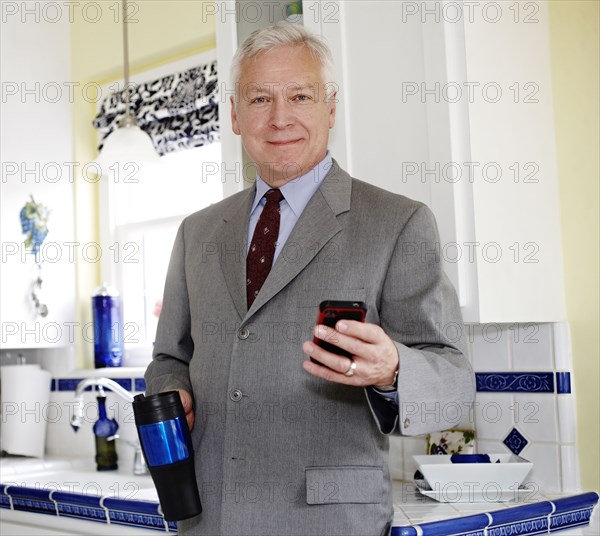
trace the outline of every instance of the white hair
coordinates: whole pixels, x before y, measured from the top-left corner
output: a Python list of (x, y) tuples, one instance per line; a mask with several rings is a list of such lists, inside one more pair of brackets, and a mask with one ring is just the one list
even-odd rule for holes
[(231, 68), (231, 79), (236, 89), (236, 101), (237, 99), (237, 88), (240, 80), (242, 63), (255, 57), (259, 54), (279, 47), (292, 46), (290, 47), (302, 46), (306, 47), (313, 57), (321, 65), (321, 76), (326, 89), (326, 93), (328, 97), (335, 92), (336, 88), (334, 77), (333, 57), (331, 51), (325, 42), (319, 37), (308, 32), (302, 25), (281, 22), (262, 29), (256, 30), (239, 46), (233, 58)]

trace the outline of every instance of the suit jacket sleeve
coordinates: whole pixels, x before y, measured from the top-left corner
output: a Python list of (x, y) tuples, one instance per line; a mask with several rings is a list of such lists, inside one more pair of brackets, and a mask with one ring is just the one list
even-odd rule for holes
[(147, 395), (170, 390), (183, 389), (192, 394), (192, 389), (189, 374), (189, 363), (193, 354), (194, 346), (191, 334), (191, 321), (185, 269), (184, 221), (180, 227), (173, 247), (165, 285), (164, 298), (158, 325), (156, 339), (152, 361), (145, 373)]
[(398, 237), (382, 289), (380, 313), (381, 326), (397, 347), (399, 358), (398, 391), (398, 407), (390, 403), (370, 389), (365, 390), (374, 417), (381, 432), (385, 434), (417, 435), (457, 426), (469, 412), (475, 393), (474, 375), (466, 356), (466, 336), (456, 292), (442, 269), (439, 238), (434, 217), (431, 211), (424, 205), (418, 208), (408, 221)]

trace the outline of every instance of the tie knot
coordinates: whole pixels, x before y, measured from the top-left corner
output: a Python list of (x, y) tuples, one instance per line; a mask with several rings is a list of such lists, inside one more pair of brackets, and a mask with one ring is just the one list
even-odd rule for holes
[(278, 204), (285, 198), (279, 189), (270, 189), (264, 194), (266, 199), (268, 203), (273, 202)]

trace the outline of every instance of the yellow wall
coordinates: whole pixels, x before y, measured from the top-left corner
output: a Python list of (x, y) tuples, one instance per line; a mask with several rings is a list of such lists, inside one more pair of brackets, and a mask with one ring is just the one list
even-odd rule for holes
[[(97, 156), (97, 135), (91, 123), (96, 114), (96, 94), (88, 83), (103, 84), (123, 78), (123, 51), (121, 11), (114, 9), (116, 2), (97, 2), (86, 1), (77, 3), (72, 10), (71, 40), (72, 50), (72, 81), (76, 83), (73, 104), (74, 151), (75, 161), (81, 163), (77, 170)], [(211, 2), (183, 0), (129, 0), (129, 55), (132, 74), (141, 71), (216, 47), (214, 17), (206, 16), (211, 10), (206, 8)], [(75, 183), (76, 221), (76, 240), (81, 244), (99, 241), (98, 184), (90, 177), (78, 176)], [(100, 283), (100, 264), (80, 262), (77, 267), (77, 313), (80, 326), (91, 322), (91, 294)], [(85, 343), (80, 336), (77, 342), (77, 367), (84, 368), (93, 368), (93, 349), (91, 343)], [(89, 90), (85, 94), (81, 89), (85, 87)]]
[(565, 289), (568, 321), (571, 329), (575, 388), (577, 404), (579, 458), (581, 467), (582, 487), (590, 489), (600, 490), (599, 437), (600, 410), (599, 381), (600, 376), (599, 315), (599, 197), (599, 112), (599, 25), (599, 1), (554, 0), (549, 3), (551, 52), (556, 129), (565, 277)]

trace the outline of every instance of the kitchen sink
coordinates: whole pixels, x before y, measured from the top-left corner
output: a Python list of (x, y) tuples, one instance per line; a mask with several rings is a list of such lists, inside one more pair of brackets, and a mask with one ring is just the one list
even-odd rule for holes
[(161, 513), (156, 490), (149, 475), (133, 476), (131, 465), (125, 463), (116, 471), (97, 472), (93, 459), (63, 459), (55, 457), (43, 459), (3, 458), (0, 462), (0, 506), (1, 510), (0, 531), (3, 535), (41, 534), (54, 535), (76, 534), (95, 535), (114, 534), (116, 529), (121, 534), (148, 534), (148, 530), (168, 532), (177, 532), (175, 523), (165, 521)]

